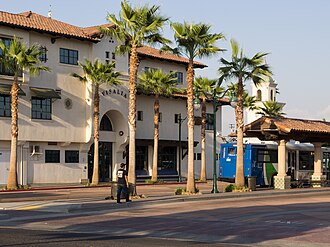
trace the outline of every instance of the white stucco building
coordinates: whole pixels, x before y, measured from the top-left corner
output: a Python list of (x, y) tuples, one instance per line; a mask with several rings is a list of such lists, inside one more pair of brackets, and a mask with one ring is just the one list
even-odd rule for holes
[[(21, 39), (28, 45), (39, 43), (46, 52), (42, 59), (43, 65), (50, 68), (52, 72), (41, 72), (40, 76), (32, 77), (24, 73), (19, 79), (20, 89), (19, 106), (18, 165), (18, 184), (65, 183), (77, 183), (91, 179), (93, 162), (93, 94), (91, 84), (84, 84), (69, 75), (72, 73), (83, 73), (76, 61), (99, 59), (104, 62), (116, 61), (116, 69), (122, 73), (123, 86), (111, 87), (102, 85), (100, 89), (100, 181), (112, 181), (118, 166), (122, 162), (127, 162), (128, 134), (127, 116), (128, 112), (128, 56), (117, 56), (114, 51), (118, 41), (110, 37), (101, 37), (97, 27), (81, 28), (30, 12), (15, 14), (0, 11), (0, 38), (8, 42), (15, 36)], [(178, 175), (179, 149), (179, 131), (178, 116), (186, 117), (186, 97), (160, 98), (160, 110), (159, 177), (172, 178)], [(137, 180), (146, 178), (151, 174), (153, 149), (153, 97), (138, 93), (137, 98), (136, 166)], [(13, 76), (0, 65), (0, 184), (6, 184), (9, 171), (10, 142), (11, 138), (10, 87)], [(158, 50), (150, 47), (140, 47), (139, 52), (140, 61), (139, 73), (148, 68), (160, 68), (164, 72), (177, 71), (179, 87), (186, 87), (186, 69), (188, 61), (184, 58), (168, 54), (160, 54)], [(212, 148), (213, 124), (209, 122), (206, 133), (206, 149), (207, 177), (212, 179), (213, 155)], [(182, 176), (185, 177), (187, 172), (187, 124), (185, 120), (182, 124)], [(200, 126), (195, 125), (195, 172), (198, 179), (200, 170)], [(221, 106), (218, 114), (217, 129), (221, 132)], [(212, 118), (212, 104), (207, 104), (208, 117)], [(194, 67), (203, 69), (206, 65), (196, 62)], [(196, 112), (195, 116), (200, 116), (200, 112)]]

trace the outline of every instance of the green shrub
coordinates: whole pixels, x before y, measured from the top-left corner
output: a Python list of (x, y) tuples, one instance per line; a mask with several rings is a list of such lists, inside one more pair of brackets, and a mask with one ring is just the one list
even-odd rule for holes
[(235, 186), (234, 184), (229, 184), (225, 187), (224, 191), (227, 192), (232, 192)]
[(182, 194), (185, 190), (184, 189), (179, 187), (180, 188), (176, 188), (175, 191), (175, 195), (182, 195)]
[(164, 181), (159, 179), (156, 181), (150, 180), (152, 179), (148, 179), (144, 181), (146, 182), (144, 183), (149, 184), (157, 184), (164, 183)]
[(247, 192), (252, 191), (249, 188), (244, 186), (240, 187), (237, 186), (233, 184), (229, 184), (225, 187), (224, 191), (227, 192)]

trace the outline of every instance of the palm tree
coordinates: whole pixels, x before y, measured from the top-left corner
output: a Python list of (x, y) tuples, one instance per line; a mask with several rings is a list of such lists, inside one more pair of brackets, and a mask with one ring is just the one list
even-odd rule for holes
[(164, 38), (160, 33), (162, 28), (169, 19), (162, 16), (158, 13), (160, 7), (154, 5), (150, 7), (147, 5), (140, 7), (133, 7), (129, 5), (127, 1), (121, 1), (121, 10), (118, 19), (114, 14), (109, 14), (107, 17), (108, 21), (115, 25), (114, 27), (106, 28), (101, 28), (102, 32), (107, 35), (116, 37), (122, 43), (116, 47), (116, 52), (122, 54), (129, 53), (129, 111), (128, 115), (129, 135), (129, 166), (128, 177), (129, 183), (135, 185), (136, 180), (135, 175), (135, 146), (136, 124), (136, 86), (138, 67), (140, 62), (137, 51), (137, 48), (145, 44), (153, 45), (158, 43), (163, 44), (170, 43), (170, 41)]
[(194, 110), (193, 106), (194, 92), (193, 88), (194, 76), (194, 61), (196, 57), (201, 58), (210, 56), (222, 50), (214, 44), (219, 40), (224, 39), (224, 36), (220, 33), (211, 34), (210, 31), (211, 26), (203, 23), (195, 24), (190, 24), (186, 23), (172, 23), (171, 26), (174, 31), (174, 37), (177, 47), (173, 49), (166, 45), (163, 49), (165, 51), (171, 51), (174, 53), (187, 57), (189, 61), (188, 63), (186, 80), (187, 86), (187, 103), (188, 147), (188, 165), (187, 188), (186, 187), (187, 192), (195, 193), (196, 189), (195, 187), (194, 162)]
[(243, 112), (243, 106), (244, 100), (243, 96), (244, 90), (244, 82), (248, 80), (252, 80), (256, 86), (257, 85), (264, 80), (263, 77), (268, 77), (272, 74), (270, 69), (268, 65), (266, 64), (264, 59), (267, 53), (259, 53), (255, 54), (252, 58), (248, 58), (243, 55), (243, 52), (242, 48), (239, 52), (239, 47), (237, 42), (231, 39), (232, 56), (231, 61), (227, 61), (226, 59), (222, 58), (220, 60), (222, 66), (219, 69), (220, 77), (219, 81), (221, 82), (225, 80), (233, 79), (237, 80), (237, 105), (235, 109), (236, 124), (237, 134), (237, 154), (236, 169), (235, 184), (238, 186), (244, 186), (244, 177), (243, 154), (243, 129), (244, 125)]
[(23, 71), (28, 72), (32, 75), (38, 75), (40, 71), (50, 71), (47, 67), (38, 65), (40, 61), (39, 58), (43, 52), (39, 45), (35, 44), (30, 47), (28, 47), (22, 42), (15, 37), (11, 41), (10, 45), (8, 46), (0, 39), (0, 50), (2, 50), (0, 57), (0, 63), (9, 71), (14, 72), (13, 81), (11, 89), (11, 111), (12, 115), (11, 124), (11, 142), (10, 163), (10, 167), (8, 179), (7, 184), (8, 189), (13, 189), (17, 188), (17, 151), (18, 129), (18, 90), (19, 92), (18, 78)]
[(208, 98), (212, 98), (213, 90), (216, 88), (217, 80), (211, 80), (205, 77), (198, 76), (200, 77), (195, 78), (194, 85), (194, 91), (199, 92), (199, 96), (202, 98), (201, 105), (201, 119), (202, 117), (201, 126), (201, 164), (200, 177), (200, 181), (206, 181), (206, 165), (205, 150), (206, 142), (205, 138), (206, 120), (206, 101)]
[(176, 88), (177, 83), (177, 79), (175, 76), (175, 71), (168, 74), (164, 74), (161, 70), (154, 70), (150, 69), (139, 76), (140, 82), (137, 86), (147, 93), (154, 94), (154, 146), (152, 176), (151, 181), (157, 181), (158, 159), (158, 151), (159, 129), (159, 107), (160, 109), (159, 100), (159, 96), (168, 96), (172, 95)]
[(79, 66), (83, 69), (83, 76), (74, 73), (70, 75), (77, 78), (82, 82), (86, 83), (87, 82), (91, 82), (94, 86), (94, 96), (93, 100), (94, 104), (93, 108), (94, 108), (93, 114), (94, 122), (94, 159), (93, 166), (92, 185), (97, 185), (99, 182), (99, 107), (100, 103), (99, 88), (101, 84), (114, 85), (118, 85), (122, 83), (117, 79), (120, 73), (115, 71), (115, 63), (104, 64), (97, 60), (93, 63), (87, 59), (85, 60), (86, 64), (85, 65), (78, 62)]
[(287, 115), (283, 112), (282, 111), (282, 107), (278, 102), (274, 101), (265, 101), (267, 102), (263, 102), (263, 107), (259, 107), (259, 111), (256, 113), (262, 116), (267, 116), (280, 117), (284, 115)]
[[(255, 110), (259, 109), (258, 108), (256, 105), (256, 97), (254, 96), (249, 96), (247, 90), (243, 89), (243, 107), (246, 108), (247, 108), (252, 111)], [(231, 83), (228, 87), (228, 94), (229, 98), (233, 93), (237, 96), (238, 84), (235, 84)]]

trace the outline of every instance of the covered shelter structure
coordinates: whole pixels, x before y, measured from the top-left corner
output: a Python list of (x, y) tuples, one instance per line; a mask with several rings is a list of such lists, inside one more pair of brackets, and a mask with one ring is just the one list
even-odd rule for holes
[(330, 122), (313, 120), (288, 118), (282, 117), (262, 117), (245, 126), (244, 131), (246, 137), (256, 137), (263, 141), (274, 141), (278, 142), (278, 174), (274, 178), (274, 185), (275, 189), (285, 189), (290, 188), (290, 176), (287, 176), (286, 171), (286, 144), (289, 140), (293, 140), (308, 143), (312, 143), (314, 146), (314, 171), (311, 178), (312, 183), (314, 187), (319, 187), (323, 185), (325, 180), (325, 177), (322, 172), (322, 152), (321, 150), (322, 144), (330, 142)]

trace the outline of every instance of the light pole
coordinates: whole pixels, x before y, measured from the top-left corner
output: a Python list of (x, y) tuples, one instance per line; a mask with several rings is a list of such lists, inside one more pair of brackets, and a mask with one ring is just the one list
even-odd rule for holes
[[(218, 99), (223, 98), (225, 95), (229, 90), (229, 88), (225, 90), (222, 94), (221, 96), (217, 95), (217, 91), (215, 87), (213, 90), (212, 100), (213, 106), (213, 185), (211, 193), (219, 193), (217, 186), (216, 161), (217, 163), (216, 150), (216, 137), (217, 133), (216, 128), (216, 114), (218, 106)], [(232, 92), (232, 93), (229, 100), (230, 100), (230, 105), (235, 108), (237, 101), (236, 96), (234, 92)], [(194, 102), (197, 106), (200, 102), (197, 96)]]
[(182, 113), (178, 114), (179, 131), (179, 173), (178, 182), (182, 182), (181, 173), (181, 169), (182, 149), (181, 135), (181, 131), (182, 123), (187, 117), (183, 118), (181, 118), (181, 114)]

